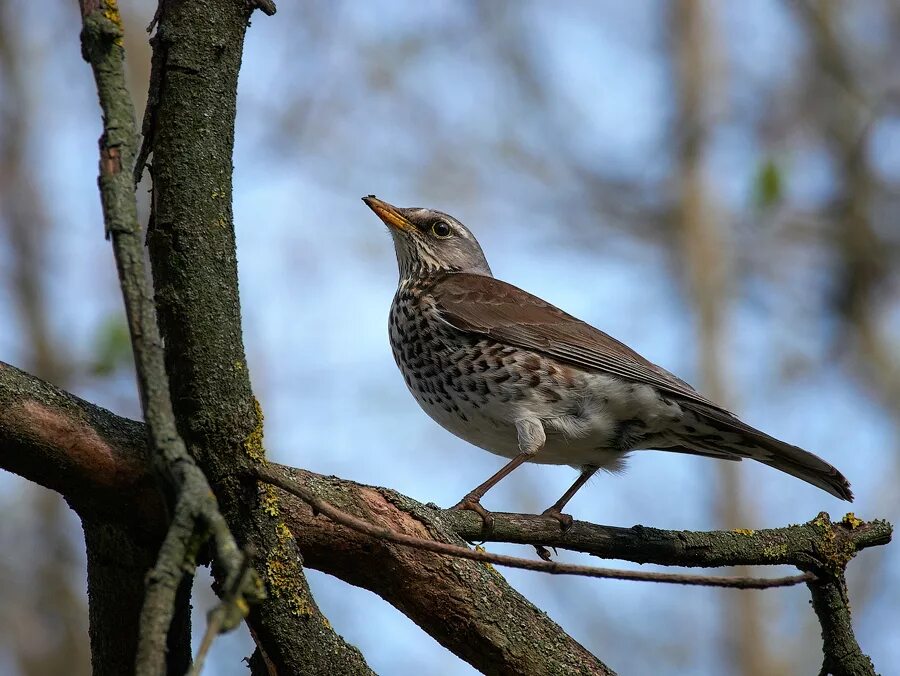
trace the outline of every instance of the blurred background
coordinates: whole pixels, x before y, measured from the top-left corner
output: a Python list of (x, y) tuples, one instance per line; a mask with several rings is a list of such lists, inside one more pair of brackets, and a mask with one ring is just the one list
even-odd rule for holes
[[(266, 446), (277, 461), (399, 490), (423, 502), (451, 505), (504, 462), (448, 435), (417, 409), (393, 364), (385, 324), (397, 274), (390, 238), (359, 198), (370, 192), (401, 206), (430, 206), (454, 214), (476, 233), (497, 276), (530, 290), (614, 335), (768, 432), (824, 456), (851, 478), (859, 517), (900, 519), (900, 267), (900, 3), (885, 0), (725, 3), (700, 1), (283, 2), (272, 19), (254, 13), (241, 76), (234, 183), (245, 341), (256, 392), (266, 410)], [(125, 416), (140, 415), (112, 253), (103, 235), (96, 179), (100, 120), (91, 73), (79, 54), (77, 3), (0, 3), (0, 357)], [(507, 580), (621, 674), (809, 674), (820, 669), (820, 639), (806, 589), (741, 592), (556, 577), (504, 570)], [(0, 489), (0, 675), (89, 674), (84, 551), (79, 523), (56, 495), (4, 474)], [(808, 520), (824, 509), (838, 520), (849, 507), (825, 493), (761, 465), (640, 451), (622, 476), (599, 476), (570, 503), (575, 517), (607, 524), (685, 529), (774, 527)], [(474, 671), (376, 596), (309, 570), (318, 601), (339, 632), (360, 647), (376, 672), (388, 674), (468, 674)], [(851, 596), (859, 641), (883, 674), (900, 672), (896, 629), (900, 604), (900, 556), (892, 546), (866, 552), (850, 565)], [(521, 468), (487, 497), (488, 509), (540, 512), (575, 478), (572, 469), (534, 466)], [(122, 0), (132, 92), (140, 116), (150, 66), (146, 32), (154, 2)], [(252, 643), (243, 629), (216, 642), (207, 674), (243, 674)], [(196, 634), (214, 598), (201, 574), (194, 602)], [(533, 556), (531, 549), (490, 545), (489, 550)], [(559, 560), (599, 563), (560, 551)]]

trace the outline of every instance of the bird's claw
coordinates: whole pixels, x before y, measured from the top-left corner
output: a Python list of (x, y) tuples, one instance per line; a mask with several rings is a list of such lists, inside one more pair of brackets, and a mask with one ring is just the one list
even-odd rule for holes
[[(543, 560), (548, 562), (553, 560), (549, 550), (545, 546), (541, 545), (534, 545), (535, 550), (538, 556)], [(552, 548), (555, 555), (556, 553), (556, 548)]]
[(571, 515), (563, 513), (558, 509), (552, 507), (545, 510), (541, 515), (552, 518), (559, 522), (562, 531), (564, 532), (571, 528), (573, 522), (573, 518)]
[(494, 518), (492, 514), (481, 505), (478, 498), (472, 495), (468, 495), (450, 509), (456, 510), (466, 510), (473, 511), (481, 517), (483, 523), (482, 527), (483, 533), (488, 533), (492, 532), (494, 524)]

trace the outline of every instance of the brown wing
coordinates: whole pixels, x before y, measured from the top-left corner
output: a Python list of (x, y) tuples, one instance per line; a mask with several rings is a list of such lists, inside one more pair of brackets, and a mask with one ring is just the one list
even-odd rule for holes
[(445, 276), (434, 283), (427, 292), (433, 297), (442, 319), (459, 330), (487, 336), (505, 344), (530, 349), (575, 366), (605, 372), (633, 382), (651, 385), (704, 417), (708, 423), (744, 436), (743, 444), (723, 448), (721, 452), (677, 446), (666, 450), (734, 459), (750, 457), (809, 482), (838, 497), (853, 500), (849, 484), (840, 472), (820, 458), (804, 450), (771, 437), (739, 420), (736, 416), (698, 393), (689, 385), (672, 374), (642, 357), (621, 342), (519, 288), (490, 277), (459, 273)]
[(688, 384), (662, 368), (647, 360), (618, 340), (513, 285), (488, 276), (460, 273), (441, 277), (427, 292), (435, 299), (436, 308), (444, 321), (460, 330), (488, 336), (502, 343), (529, 349), (579, 367), (605, 372), (635, 382), (652, 385), (663, 392), (706, 407), (711, 407), (725, 413), (724, 409), (702, 396)]

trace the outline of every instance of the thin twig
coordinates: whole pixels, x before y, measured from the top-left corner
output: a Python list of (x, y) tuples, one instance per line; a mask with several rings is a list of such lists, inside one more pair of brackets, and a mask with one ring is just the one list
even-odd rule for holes
[(337, 523), (375, 538), (423, 550), (486, 563), (555, 574), (564, 574), (600, 578), (701, 586), (746, 589), (764, 589), (790, 586), (813, 581), (817, 578), (812, 573), (776, 578), (729, 577), (630, 571), (562, 563), (550, 561), (538, 561), (474, 550), (453, 544), (424, 539), (399, 533), (388, 528), (380, 527), (345, 512), (318, 497), (295, 481), (280, 475), (270, 467), (256, 467), (256, 477), (298, 497), (309, 505), (315, 512), (325, 515)]
[(222, 618), (221, 614), (211, 612), (208, 617), (206, 629), (196, 656), (192, 666), (187, 673), (187, 676), (200, 676), (207, 654), (215, 638), (220, 633)]
[(269, 16), (273, 16), (276, 12), (276, 7), (275, 3), (271, 0), (252, 0), (254, 6), (258, 8), (265, 14)]
[[(147, 575), (145, 596), (140, 617), (140, 633), (135, 661), (137, 665), (152, 665), (157, 671), (165, 665), (167, 635), (176, 609), (176, 595), (182, 580), (187, 573), (193, 575), (195, 564), (192, 542), (196, 534), (196, 518), (184, 499), (175, 508), (173, 520), (159, 551), (156, 564)], [(150, 666), (146, 673), (153, 673)]]
[(192, 666), (186, 676), (200, 676), (208, 652), (215, 638), (221, 633), (227, 632), (237, 626), (246, 614), (248, 607), (242, 596), (242, 591), (250, 581), (248, 574), (251, 570), (250, 566), (253, 556), (251, 551), (244, 551), (241, 566), (228, 588), (223, 595), (221, 602), (208, 613), (207, 620), (207, 627)]

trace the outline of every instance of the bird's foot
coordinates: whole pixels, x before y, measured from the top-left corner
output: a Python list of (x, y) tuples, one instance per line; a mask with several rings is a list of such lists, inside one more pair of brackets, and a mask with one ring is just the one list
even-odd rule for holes
[(464, 497), (461, 501), (452, 507), (453, 510), (466, 510), (473, 511), (481, 517), (483, 524), (482, 529), (484, 533), (489, 533), (493, 530), (494, 520), (493, 515), (480, 504), (480, 498), (470, 493)]
[(559, 522), (562, 531), (566, 531), (573, 525), (573, 516), (563, 513), (558, 508), (552, 507), (542, 512), (542, 516), (550, 517)]
[[(553, 560), (549, 549), (542, 545), (534, 545), (535, 550), (537, 555), (543, 560), (548, 562)], [(557, 554), (556, 547), (550, 547), (553, 549), (553, 553)]]

